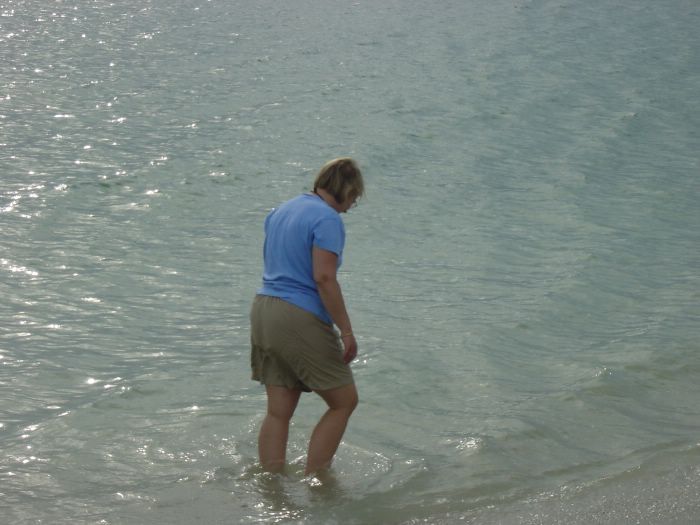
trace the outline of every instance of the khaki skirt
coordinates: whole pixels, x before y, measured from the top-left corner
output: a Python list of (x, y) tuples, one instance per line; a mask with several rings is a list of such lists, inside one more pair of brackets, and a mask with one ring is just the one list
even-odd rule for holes
[(250, 314), (251, 326), (251, 357), (252, 379), (265, 385), (278, 386), (306, 391), (320, 391), (334, 389), (354, 382), (350, 366), (342, 362), (343, 346), (337, 333), (332, 326), (325, 323), (309, 312), (277, 297), (258, 295), (254, 299)]

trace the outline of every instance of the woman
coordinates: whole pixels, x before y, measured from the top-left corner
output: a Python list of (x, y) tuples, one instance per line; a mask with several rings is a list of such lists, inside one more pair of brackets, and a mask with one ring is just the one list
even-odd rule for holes
[(266, 471), (281, 472), (285, 465), (289, 423), (303, 391), (314, 391), (327, 403), (328, 409), (317, 424), (310, 439), (305, 471), (307, 475), (329, 468), (349, 419), (358, 402), (358, 397), (349, 363), (356, 357), (358, 348), (337, 278), (337, 270), (341, 263), (346, 232), (340, 214), (348, 211), (364, 193), (363, 177), (355, 162), (349, 158), (339, 158), (326, 163), (317, 175), (312, 192), (295, 197), (270, 212), (265, 220), (264, 262), (263, 285), (255, 297), (251, 311), (251, 354), (252, 378), (265, 385), (267, 397), (267, 412), (260, 430), (258, 445), (261, 465)]

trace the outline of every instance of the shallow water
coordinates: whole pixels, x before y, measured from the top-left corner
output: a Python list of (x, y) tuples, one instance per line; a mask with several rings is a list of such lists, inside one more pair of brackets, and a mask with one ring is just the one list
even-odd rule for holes
[[(125, 2), (0, 0), (0, 505), (0, 523), (28, 523), (441, 523), (694, 523), (700, 513), (699, 358), (700, 312), (700, 207), (698, 5), (680, 0), (613, 7), (603, 2), (544, 1), (444, 2), (438, 7), (417, 2), (236, 3), (198, 0)], [(355, 155), (367, 176), (368, 196), (346, 218), (348, 241), (341, 278), (362, 351), (353, 368), (362, 400), (338, 453), (331, 482), (301, 476), (306, 439), (322, 408), (317, 398), (304, 396), (291, 432), (289, 472), (283, 477), (264, 475), (256, 466), (256, 434), (264, 404), (263, 390), (249, 380), (247, 314), (261, 271), (262, 220), (270, 207), (307, 189), (316, 169), (331, 156)]]

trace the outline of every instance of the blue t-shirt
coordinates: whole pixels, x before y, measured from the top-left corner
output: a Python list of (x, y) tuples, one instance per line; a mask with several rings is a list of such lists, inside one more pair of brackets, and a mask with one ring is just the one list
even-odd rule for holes
[(332, 324), (331, 318), (320, 298), (313, 276), (312, 251), (313, 246), (335, 253), (338, 257), (338, 268), (341, 263), (345, 237), (344, 225), (338, 212), (315, 194), (303, 194), (284, 203), (278, 208), (271, 211), (267, 216), (264, 223), (265, 237), (263, 250), (264, 260), (263, 285), (257, 294), (279, 297), (312, 313), (328, 324)]

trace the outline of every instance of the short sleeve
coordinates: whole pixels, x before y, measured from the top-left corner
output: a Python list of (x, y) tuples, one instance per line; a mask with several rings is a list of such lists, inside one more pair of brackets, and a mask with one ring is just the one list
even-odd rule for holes
[(315, 226), (313, 230), (313, 246), (332, 252), (341, 257), (345, 239), (345, 232), (342, 220), (339, 218), (329, 218), (319, 221)]

